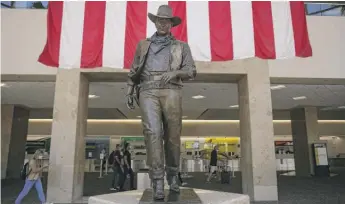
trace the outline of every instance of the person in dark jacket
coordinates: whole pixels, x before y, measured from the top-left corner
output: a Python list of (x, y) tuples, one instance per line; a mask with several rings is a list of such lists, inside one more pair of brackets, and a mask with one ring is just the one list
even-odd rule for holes
[(130, 178), (130, 190), (134, 190), (134, 175), (133, 171), (131, 167), (131, 160), (130, 145), (129, 143), (125, 143), (124, 148), (124, 170), (125, 172), (124, 177), (124, 181), (126, 180), (127, 176), (128, 174)]
[(116, 149), (114, 152), (113, 156), (114, 156), (112, 168), (113, 168), (113, 176), (111, 190), (121, 191), (124, 190), (120, 187), (123, 187), (123, 179), (124, 175), (123, 160), (123, 153), (121, 152), (121, 148), (119, 144), (116, 145)]

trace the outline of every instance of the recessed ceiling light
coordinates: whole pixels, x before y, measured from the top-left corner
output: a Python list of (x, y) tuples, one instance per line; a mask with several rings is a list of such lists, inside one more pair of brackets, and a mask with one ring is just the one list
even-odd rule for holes
[(192, 96), (193, 99), (201, 99), (205, 98), (205, 96), (199, 95), (195, 95), (197, 96)]
[(319, 109), (321, 110), (331, 110), (335, 108), (332, 107), (326, 107), (324, 108)]
[(345, 109), (345, 106), (340, 106), (337, 108), (341, 109)]
[(228, 107), (232, 108), (238, 108), (240, 106), (238, 105), (232, 105)]
[(141, 118), (141, 116), (136, 116), (137, 118)]
[(182, 116), (182, 118), (187, 118), (189, 116)]
[(277, 85), (269, 87), (272, 89), (270, 90), (276, 90), (286, 88), (286, 86), (284, 85)]
[(8, 87), (10, 86), (5, 83), (1, 83), (1, 87)]
[(90, 99), (99, 98), (99, 96), (91, 94), (88, 96)]
[(303, 100), (307, 98), (306, 96), (300, 96), (296, 97), (293, 97), (294, 100)]

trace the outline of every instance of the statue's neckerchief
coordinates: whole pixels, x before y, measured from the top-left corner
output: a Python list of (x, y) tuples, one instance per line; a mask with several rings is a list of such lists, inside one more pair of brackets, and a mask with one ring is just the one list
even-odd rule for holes
[(155, 46), (150, 46), (150, 49), (154, 52), (152, 53), (156, 54), (166, 47), (169, 46), (174, 39), (175, 38), (171, 35), (163, 36), (156, 35), (158, 34), (156, 32), (150, 39), (150, 40), (154, 45)]

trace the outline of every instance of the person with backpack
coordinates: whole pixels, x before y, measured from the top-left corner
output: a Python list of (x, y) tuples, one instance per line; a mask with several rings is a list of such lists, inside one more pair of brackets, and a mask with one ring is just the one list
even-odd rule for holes
[(21, 202), (25, 196), (29, 193), (33, 186), (35, 186), (41, 204), (45, 203), (45, 196), (43, 190), (41, 179), (42, 172), (46, 167), (47, 169), (49, 165), (44, 165), (43, 167), (43, 163), (41, 159), (39, 158), (43, 156), (43, 154), (42, 150), (36, 150), (32, 158), (29, 162), (25, 164), (21, 173), (21, 177), (25, 180), (25, 184), (22, 190), (15, 201), (15, 204), (21, 204)]

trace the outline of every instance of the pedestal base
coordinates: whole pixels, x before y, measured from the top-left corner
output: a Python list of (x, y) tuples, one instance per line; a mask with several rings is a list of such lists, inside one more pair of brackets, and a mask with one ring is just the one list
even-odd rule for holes
[(202, 202), (199, 197), (194, 191), (193, 189), (182, 189), (181, 188), (180, 193), (175, 193), (168, 190), (165, 190), (165, 200), (163, 201), (154, 201), (153, 198), (153, 190), (151, 189), (146, 189), (143, 193), (143, 194), (139, 203), (140, 204), (151, 204), (155, 203), (159, 204), (163, 203), (168, 204), (202, 204)]
[[(229, 193), (216, 191), (212, 191), (199, 189), (193, 189), (203, 204), (250, 204), (249, 196), (241, 194)], [(89, 197), (88, 204), (137, 204), (141, 202), (140, 201), (144, 194), (144, 190), (137, 190), (133, 191), (129, 191), (102, 195)], [(189, 189), (191, 188), (181, 188), (181, 190)], [(158, 204), (159, 202), (152, 202)]]

